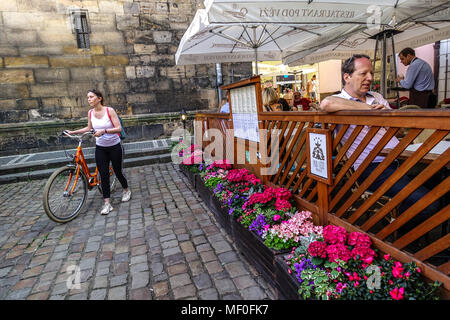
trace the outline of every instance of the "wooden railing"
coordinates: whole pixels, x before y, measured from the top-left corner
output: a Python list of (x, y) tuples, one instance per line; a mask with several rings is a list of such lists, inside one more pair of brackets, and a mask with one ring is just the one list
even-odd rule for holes
[[(279, 136), (278, 165), (272, 175), (262, 177), (266, 183), (288, 188), (295, 196), (297, 206), (311, 211), (315, 216), (315, 221), (321, 225), (332, 224), (344, 226), (348, 231), (368, 232), (377, 248), (403, 262), (415, 261), (423, 270), (428, 279), (441, 281), (445, 290), (450, 290), (450, 265), (449, 258), (450, 236), (448, 232), (450, 209), (448, 202), (450, 186), (449, 170), (450, 148), (438, 154), (428, 152), (446, 141), (450, 136), (450, 110), (410, 110), (392, 111), (343, 111), (335, 113), (311, 112), (283, 112), (259, 113), (261, 128), (269, 131), (278, 130)], [(333, 184), (329, 185), (311, 178), (307, 173), (306, 127), (317, 127), (328, 129), (333, 133), (332, 149)], [(207, 129), (215, 128), (224, 133), (223, 155), (237, 144), (229, 133), (226, 138), (226, 129), (231, 128), (231, 120), (227, 114), (196, 114), (196, 138), (199, 142)], [(399, 167), (375, 190), (369, 188), (375, 179), (391, 164)], [(406, 209), (401, 206), (419, 187), (425, 195)], [(410, 182), (397, 192), (386, 197), (385, 193), (402, 178), (407, 176)], [(375, 135), (380, 139), (362, 162), (357, 160)], [(382, 162), (362, 180), (361, 175), (374, 159)], [(417, 222), (415, 220), (429, 205), (433, 206), (430, 215)], [(399, 142), (393, 149), (386, 149), (388, 142), (397, 136)], [(355, 140), (362, 131), (365, 135), (359, 137), (358, 147), (351, 153)], [(269, 157), (274, 155), (269, 140), (266, 146)], [(410, 144), (423, 143), (415, 150), (409, 151)], [(203, 139), (203, 147), (207, 147), (210, 142)], [(203, 125), (200, 131), (200, 121)]]

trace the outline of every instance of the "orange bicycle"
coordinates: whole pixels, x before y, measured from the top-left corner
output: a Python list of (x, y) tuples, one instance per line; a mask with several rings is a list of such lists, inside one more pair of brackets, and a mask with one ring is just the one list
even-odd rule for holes
[[(97, 186), (102, 194), (100, 177), (97, 166), (91, 175), (81, 147), (84, 137), (92, 135), (96, 132), (92, 130), (79, 136), (70, 135), (65, 130), (63, 134), (70, 138), (79, 140), (75, 155), (70, 155), (71, 161), (69, 164), (56, 170), (49, 178), (44, 188), (43, 203), (44, 209), (49, 218), (54, 221), (60, 223), (65, 223), (75, 219), (82, 210), (86, 202), (88, 195), (88, 191)], [(110, 165), (110, 184), (112, 192), (116, 182), (116, 177)]]

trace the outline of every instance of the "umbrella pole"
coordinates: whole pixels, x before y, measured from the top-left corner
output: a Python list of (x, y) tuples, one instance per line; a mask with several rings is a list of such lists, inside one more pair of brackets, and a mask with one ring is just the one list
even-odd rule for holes
[[(376, 62), (377, 58), (378, 43), (379, 39), (377, 35), (375, 46), (374, 56), (373, 65), (373, 72), (375, 73)], [(373, 86), (373, 82), (372, 81), (372, 86), (371, 90), (373, 90), (374, 84)]]
[[(393, 35), (391, 36), (392, 50), (393, 56), (394, 72), (395, 86), (398, 87), (397, 78), (397, 70), (396, 55), (395, 51), (394, 40)], [(399, 92), (397, 89), (396, 93), (397, 99), (396, 106), (398, 110), (400, 106), (400, 101)]]
[(256, 74), (254, 75), (258, 75), (259, 74), (258, 69), (258, 54), (256, 46), (255, 49), (255, 70)]
[(386, 33), (383, 33), (382, 52), (382, 72), (380, 82), (381, 88), (381, 92), (384, 98), (386, 95)]

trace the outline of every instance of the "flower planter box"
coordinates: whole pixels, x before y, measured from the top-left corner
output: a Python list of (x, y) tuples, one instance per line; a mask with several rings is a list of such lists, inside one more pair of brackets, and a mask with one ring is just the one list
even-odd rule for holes
[(290, 252), (288, 250), (280, 251), (269, 248), (265, 245), (263, 240), (256, 233), (249, 230), (233, 219), (231, 224), (232, 228), (232, 233), (237, 247), (241, 252), (258, 271), (262, 274), (266, 281), (270, 283), (272, 286), (276, 286), (275, 269), (275, 256), (281, 254)]
[(204, 182), (200, 175), (198, 173), (196, 176), (196, 181), (195, 186), (196, 190), (200, 197), (210, 210), (212, 210), (211, 200), (214, 196), (211, 190), (205, 186)]
[(198, 176), (198, 174), (196, 174), (188, 170), (187, 166), (182, 164), (179, 164), (180, 171), (185, 175), (193, 187), (195, 188), (196, 180), (196, 176)]
[(231, 225), (233, 218), (233, 216), (228, 214), (228, 208), (223, 206), (222, 205), (220, 200), (213, 194), (211, 196), (211, 210), (216, 218), (216, 219), (225, 231), (231, 236), (232, 234), (232, 229)]
[(289, 268), (286, 263), (284, 258), (287, 254), (282, 254), (275, 257), (275, 288), (277, 291), (278, 299), (283, 300), (302, 300), (302, 298), (298, 292), (300, 285), (295, 275), (288, 272)]

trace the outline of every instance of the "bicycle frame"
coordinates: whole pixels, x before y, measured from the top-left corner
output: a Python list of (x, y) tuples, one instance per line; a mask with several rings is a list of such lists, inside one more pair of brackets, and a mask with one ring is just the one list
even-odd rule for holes
[[(83, 140), (84, 136), (88, 134), (92, 134), (92, 132), (87, 132), (78, 137), (79, 141), (77, 148), (76, 153), (73, 159), (73, 162), (76, 166), (76, 171), (75, 180), (69, 194), (72, 194), (76, 187), (79, 178), (80, 172), (80, 167), (88, 181), (88, 186), (91, 188), (96, 186), (99, 184), (98, 177), (98, 169), (96, 166), (94, 174), (91, 174), (84, 156), (81, 145)], [(71, 173), (65, 187), (64, 192), (68, 192), (69, 185), (73, 177)], [(75, 137), (65, 133), (69, 137), (73, 138)]]

